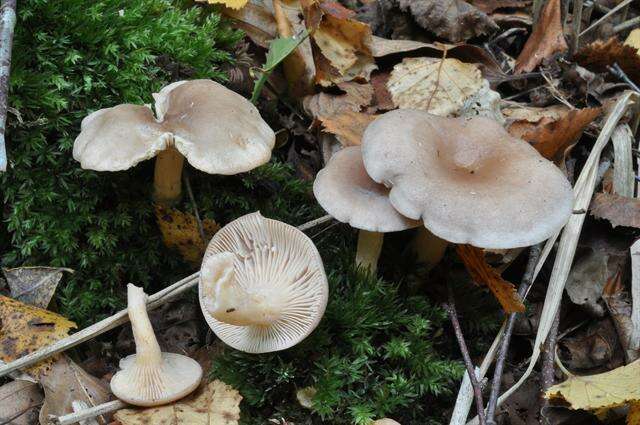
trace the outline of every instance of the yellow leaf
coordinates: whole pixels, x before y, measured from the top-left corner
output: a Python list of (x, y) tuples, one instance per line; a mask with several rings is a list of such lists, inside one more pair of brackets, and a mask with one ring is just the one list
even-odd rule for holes
[(624, 44), (635, 48), (636, 49), (640, 49), (640, 28), (636, 28), (630, 33), (624, 43)]
[(570, 404), (571, 409), (593, 410), (603, 408), (612, 408), (630, 402), (640, 402), (640, 359), (634, 362), (604, 373), (588, 376), (572, 376), (562, 383), (553, 386), (546, 391), (545, 397), (551, 400), (563, 400)]
[(207, 240), (203, 241), (198, 228), (197, 220), (193, 215), (174, 209), (169, 209), (156, 204), (156, 216), (158, 224), (162, 234), (164, 243), (168, 248), (177, 250), (186, 261), (194, 265), (199, 264), (201, 260), (208, 241), (219, 228), (215, 221), (208, 219), (204, 219), (202, 223)]
[(458, 112), (463, 106), (465, 101), (478, 92), (485, 85), (478, 65), (465, 63), (455, 59), (447, 58), (443, 59), (423, 57), (421, 58), (406, 58), (394, 67), (386, 86), (391, 95), (394, 105), (399, 108), (410, 109), (420, 109), (441, 116), (447, 116)]
[[(76, 324), (62, 316), (52, 312), (26, 304), (4, 296), (0, 296), (0, 355), (0, 361), (9, 362), (39, 349), (67, 336), (70, 329), (76, 328)], [(27, 372), (36, 377), (50, 368), (54, 361), (53, 356), (28, 369)]]
[(629, 410), (627, 416), (627, 422), (626, 420), (627, 425), (640, 425), (640, 402), (634, 402), (629, 404)]
[(248, 0), (198, 0), (201, 1), (205, 1), (210, 4), (222, 4), (227, 7), (238, 10), (239, 9), (243, 8), (248, 2)]
[(237, 425), (240, 417), (239, 405), (242, 398), (236, 389), (218, 380), (216, 380), (206, 385), (201, 386), (196, 392), (181, 400), (168, 405), (143, 409), (121, 409), (113, 416), (123, 425), (170, 424), (209, 425)]

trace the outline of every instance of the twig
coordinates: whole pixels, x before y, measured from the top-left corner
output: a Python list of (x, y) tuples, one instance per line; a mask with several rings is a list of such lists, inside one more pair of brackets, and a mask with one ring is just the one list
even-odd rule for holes
[(6, 171), (7, 161), (5, 142), (6, 124), (8, 101), (8, 89), (10, 72), (14, 30), (16, 22), (16, 0), (3, 0), (1, 6), (0, 27), (0, 172)]
[(327, 215), (323, 216), (298, 226), (298, 230), (304, 231), (317, 226), (333, 219), (334, 218), (330, 215)]
[(59, 425), (68, 425), (109, 413), (128, 407), (127, 404), (119, 400), (115, 400), (65, 415), (61, 416), (49, 415), (49, 421), (54, 424)]
[(199, 215), (198, 209), (194, 195), (191, 187), (189, 175), (187, 169), (183, 169), (183, 177), (189, 198), (193, 208), (200, 236), (204, 244), (208, 242), (206, 238), (202, 221)]
[[(34, 364), (44, 359), (78, 345), (97, 336), (129, 321), (127, 310), (124, 309), (109, 317), (67, 337), (61, 339), (50, 345), (33, 352), (6, 364), (0, 366), (0, 377), (4, 376), (11, 372)], [(150, 296), (147, 302), (147, 309), (150, 310), (157, 308), (187, 291), (197, 285), (199, 280), (199, 272), (186, 277), (164, 289)], [(331, 217), (324, 216), (303, 224), (297, 228), (304, 230), (327, 221)]]
[(638, 16), (631, 19), (625, 21), (613, 27), (613, 33), (616, 34), (620, 32), (622, 32), (635, 26), (640, 24), (640, 16)]
[[(506, 329), (501, 341), (501, 345), (496, 362), (492, 383), (490, 396), (487, 407), (487, 416), (486, 414), (487, 425), (495, 425), (495, 413), (502, 380), (503, 371), (514, 326), (517, 313), (511, 313), (508, 319)], [(518, 290), (518, 294), (522, 299), (532, 286), (534, 272), (542, 251), (543, 243), (530, 247), (529, 257), (525, 272)]]
[(611, 74), (624, 81), (630, 88), (639, 93), (640, 93), (640, 89), (627, 75), (618, 64), (619, 63), (614, 63), (613, 66), (608, 66), (607, 68)]
[[(542, 384), (542, 394), (555, 383), (555, 355), (558, 338), (558, 333), (560, 314), (560, 308), (559, 308), (544, 346), (543, 353), (541, 378)], [(549, 405), (548, 400), (544, 397), (540, 411), (540, 416), (544, 418), (546, 409)]]
[(579, 45), (579, 36), (581, 27), (582, 15), (583, 4), (583, 0), (573, 0), (572, 25), (572, 32), (570, 54), (572, 56), (577, 52)]
[(620, 3), (591, 25), (586, 29), (579, 34), (579, 38), (584, 35), (593, 29), (598, 26), (603, 22), (608, 19), (614, 14), (630, 3), (635, 0), (625, 0)]
[(457, 315), (454, 296), (452, 287), (450, 283), (447, 284), (448, 294), (448, 302), (444, 306), (449, 316), (459, 345), (473, 390), (477, 408), (480, 425), (485, 425), (484, 406), (482, 395), (482, 389), (476, 375), (475, 368), (472, 362), (461, 328)]

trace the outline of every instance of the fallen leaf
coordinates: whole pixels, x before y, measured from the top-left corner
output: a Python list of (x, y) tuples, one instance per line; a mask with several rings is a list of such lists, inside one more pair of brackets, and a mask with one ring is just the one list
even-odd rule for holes
[(559, 342), (562, 348), (562, 362), (572, 369), (591, 370), (597, 368), (600, 370), (607, 370), (622, 364), (623, 357), (619, 355), (619, 343), (618, 336), (613, 321), (607, 317), (599, 320), (591, 320), (586, 327), (581, 328), (571, 336), (563, 339)]
[(626, 74), (636, 83), (640, 83), (640, 57), (634, 47), (621, 43), (617, 38), (613, 37), (606, 42), (598, 40), (584, 47), (575, 55), (574, 60), (580, 65), (594, 72), (608, 72), (607, 67), (617, 63)]
[(553, 161), (558, 165), (563, 163), (566, 156), (570, 150), (578, 141), (583, 131), (593, 120), (599, 116), (601, 112), (601, 108), (585, 108), (570, 111), (561, 118), (555, 121), (543, 123), (531, 131), (526, 132), (520, 137), (528, 142), (546, 158)]
[(74, 412), (73, 401), (81, 401), (92, 407), (109, 401), (111, 394), (107, 385), (98, 379), (90, 375), (64, 354), (53, 364), (51, 368), (41, 375), (40, 383), (43, 387), (45, 395), (44, 404), (39, 414), (41, 424), (49, 423), (49, 415), (61, 416)]
[(0, 413), (0, 424), (21, 425), (30, 425), (38, 422), (38, 413), (43, 401), (43, 397), (42, 393), (37, 385), (31, 382), (20, 380), (15, 380), (0, 386), (0, 406), (2, 406)]
[(377, 118), (377, 116), (358, 112), (348, 111), (343, 112), (343, 113), (324, 118), (320, 118), (325, 131), (334, 134), (343, 146), (351, 146), (360, 145), (362, 140), (362, 136), (367, 126)]
[(345, 92), (341, 94), (336, 94), (321, 92), (310, 96), (306, 96), (303, 100), (304, 109), (313, 117), (317, 119), (321, 119), (321, 117), (330, 117), (347, 111), (358, 112), (371, 103), (373, 96), (373, 87), (369, 84), (362, 84), (353, 82), (338, 83), (338, 87)]
[(358, 79), (367, 81), (371, 73), (376, 67), (372, 52), (372, 35), (371, 28), (366, 24), (355, 19), (355, 13), (336, 2), (326, 1), (320, 2), (308, 0), (302, 2), (306, 24), (317, 49), (313, 50), (316, 68), (316, 82), (325, 86)]
[(565, 288), (569, 297), (574, 304), (580, 305), (596, 316), (601, 317), (604, 315), (604, 310), (598, 302), (601, 297), (603, 289), (611, 273), (608, 267), (608, 257), (601, 252), (594, 250), (590, 250), (587, 254), (575, 260), (574, 264), (567, 279)]
[(239, 405), (242, 398), (238, 392), (230, 386), (218, 380), (214, 381), (206, 385), (202, 385), (197, 391), (185, 398), (168, 405), (143, 409), (121, 409), (113, 416), (123, 425), (172, 424), (207, 425), (237, 425), (240, 417)]
[(624, 197), (616, 194), (602, 193), (597, 193), (594, 197), (589, 208), (590, 213), (595, 217), (605, 219), (611, 223), (613, 227), (622, 226), (629, 227), (640, 228), (640, 199)]
[(234, 9), (241, 9), (247, 4), (248, 0), (196, 0), (199, 1), (206, 2), (210, 4), (221, 4), (229, 8)]
[(511, 102), (502, 107), (501, 111), (507, 120), (509, 133), (515, 137), (521, 138), (524, 134), (535, 130), (541, 125), (556, 121), (568, 113), (569, 109), (566, 105), (554, 105), (547, 107), (535, 107)]
[(533, 71), (544, 59), (548, 58), (557, 53), (565, 51), (568, 47), (564, 37), (561, 18), (561, 4), (560, 0), (550, 0), (547, 1), (531, 34), (516, 61), (514, 73), (519, 74)]
[(198, 228), (198, 224), (196, 219), (193, 215), (174, 209), (170, 209), (156, 204), (155, 212), (157, 220), (163, 239), (165, 245), (170, 249), (175, 249), (180, 253), (184, 260), (192, 264), (199, 264), (201, 260), (208, 241), (219, 229), (219, 225), (214, 220), (208, 219), (201, 220), (207, 240), (203, 241)]
[(378, 73), (373, 73), (371, 77), (370, 82), (374, 92), (373, 99), (373, 103), (377, 110), (387, 111), (395, 109), (391, 94), (386, 87), (388, 80), (390, 77), (390, 73), (386, 72), (382, 72)]
[(640, 48), (640, 28), (636, 28), (630, 32), (627, 38), (624, 43), (624, 45), (629, 46), (635, 48), (637, 53), (638, 48), (639, 50)]
[(4, 269), (4, 273), (11, 291), (10, 295), (14, 299), (41, 308), (46, 308), (55, 292), (58, 284), (62, 277), (63, 272), (68, 272), (73, 273), (73, 270), (65, 268), (45, 267), (19, 267), (21, 268)]
[(492, 32), (499, 28), (487, 15), (465, 1), (459, 0), (397, 0), (401, 10), (410, 12), (418, 24), (423, 28), (434, 33), (438, 36), (452, 42), (459, 42), (474, 37)]
[(505, 8), (514, 9), (519, 8), (523, 8), (531, 4), (531, 1), (523, 0), (474, 0), (470, 2), (477, 8), (487, 14), (492, 14), (495, 10)]
[(525, 308), (513, 284), (503, 279), (498, 272), (485, 262), (483, 250), (469, 245), (457, 245), (456, 251), (463, 262), (467, 270), (476, 284), (488, 287), (499, 302), (506, 313), (519, 312), (524, 312)]
[(640, 425), (640, 402), (631, 402), (633, 403), (629, 403), (629, 410), (627, 416), (627, 420), (626, 424), (629, 425)]
[[(76, 328), (76, 324), (62, 316), (52, 312), (20, 302), (4, 296), (0, 296), (0, 344), (0, 361), (9, 362), (39, 349), (67, 336), (70, 329)], [(51, 357), (26, 370), (30, 375), (37, 377), (48, 370), (54, 362), (55, 357)]]
[(313, 409), (313, 399), (317, 392), (316, 388), (310, 386), (299, 389), (296, 393), (296, 398), (300, 405), (305, 408), (309, 409)]
[(246, 6), (240, 9), (223, 8), (222, 13), (231, 19), (235, 27), (241, 29), (254, 43), (263, 48), (267, 48), (270, 41), (278, 36), (277, 25), (272, 13), (261, 0), (252, 0), (246, 4)]
[(601, 408), (611, 408), (622, 405), (628, 402), (640, 402), (640, 386), (637, 379), (640, 375), (640, 359), (632, 363), (604, 373), (588, 376), (570, 376), (567, 380), (548, 389), (544, 396), (553, 401), (563, 401), (569, 404), (572, 409), (594, 410)]
[(628, 293), (625, 289), (622, 283), (622, 274), (620, 269), (616, 274), (608, 279), (603, 291), (602, 298), (604, 300), (610, 315), (614, 323), (625, 357), (626, 362), (632, 362), (640, 357), (640, 350), (631, 348), (631, 339), (633, 331), (633, 325), (631, 319), (632, 309)]
[(455, 47), (455, 44), (446, 44), (440, 43), (436, 44), (404, 39), (387, 39), (382, 37), (374, 36), (373, 35), (371, 49), (374, 57), (382, 57), (394, 54), (405, 53), (425, 48), (432, 49), (437, 52), (441, 52)]

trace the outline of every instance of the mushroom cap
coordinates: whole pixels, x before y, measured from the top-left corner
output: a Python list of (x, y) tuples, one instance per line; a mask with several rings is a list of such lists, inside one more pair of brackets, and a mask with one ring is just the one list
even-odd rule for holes
[(167, 147), (171, 137), (154, 118), (152, 110), (146, 106), (127, 104), (123, 104), (113, 107), (99, 110), (92, 113), (83, 119), (81, 125), (81, 132), (74, 142), (73, 151), (73, 158), (80, 162), (83, 169), (90, 169), (98, 171), (119, 171), (128, 169), (140, 162), (154, 157), (158, 153)]
[[(217, 336), (225, 343), (236, 349), (251, 353), (262, 353), (283, 350), (297, 344), (312, 332), (318, 324), (325, 310), (328, 298), (328, 284), (321, 257), (312, 241), (301, 231), (285, 223), (263, 217), (260, 213), (256, 212), (241, 217), (228, 224), (216, 233), (210, 242), (205, 253), (200, 275), (199, 290), (200, 304), (206, 321)], [(220, 254), (229, 253), (234, 255), (233, 266), (234, 278), (239, 286), (252, 296), (264, 299), (272, 305), (280, 307), (280, 317), (268, 325), (237, 326), (216, 320), (207, 310), (207, 297), (214, 296), (207, 284), (211, 274), (208, 263), (219, 259)]]
[(406, 218), (396, 211), (389, 201), (389, 189), (370, 178), (365, 169), (362, 157), (362, 151), (360, 146), (344, 147), (332, 156), (327, 165), (317, 174), (313, 187), (314, 195), (323, 209), (337, 220), (349, 224), (355, 228), (375, 232), (388, 232), (399, 231), (418, 226), (419, 222)]
[(193, 80), (173, 83), (163, 88), (159, 93), (155, 94), (157, 120), (150, 108), (144, 106), (126, 104), (100, 110), (89, 115), (82, 121), (81, 132), (74, 142), (73, 157), (81, 163), (82, 168), (100, 171), (118, 171), (130, 168), (139, 162), (153, 157), (159, 152), (172, 145), (197, 169), (212, 174), (230, 175), (248, 171), (269, 161), (275, 142), (275, 134), (262, 118), (253, 104), (238, 94), (211, 80)]
[(162, 365), (160, 369), (142, 366), (137, 363), (135, 354), (128, 356), (120, 361), (120, 369), (111, 380), (110, 387), (116, 397), (130, 404), (138, 406), (155, 406), (165, 404), (180, 399), (195, 390), (200, 383), (203, 374), (202, 369), (198, 362), (188, 357), (179, 354), (162, 352)]
[(527, 246), (540, 242), (550, 237), (564, 225), (572, 213), (573, 195), (571, 185), (561, 171), (526, 142), (511, 136), (495, 121), (482, 117), (468, 119), (439, 117), (419, 110), (395, 110), (385, 114), (368, 126), (364, 133), (362, 149), (365, 168), (372, 179), (391, 188), (389, 196), (391, 204), (402, 214), (413, 219), (422, 219), (426, 228), (438, 236), (451, 242), (471, 244), (478, 247), (500, 249)]

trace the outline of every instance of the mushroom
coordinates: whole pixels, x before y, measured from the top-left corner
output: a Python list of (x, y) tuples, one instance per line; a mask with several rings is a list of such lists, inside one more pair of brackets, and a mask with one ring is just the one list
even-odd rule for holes
[(141, 406), (155, 406), (165, 404), (179, 399), (189, 394), (199, 386), (202, 376), (202, 368), (194, 359), (178, 354), (161, 352), (146, 310), (147, 296), (141, 288), (129, 283), (127, 287), (128, 303), (128, 314), (130, 319), (136, 346), (136, 354), (128, 356), (120, 361), (120, 370), (112, 378), (110, 383), (111, 389), (116, 397), (130, 404)]
[(265, 218), (257, 212), (239, 218), (228, 224), (216, 233), (210, 242), (205, 253), (200, 273), (199, 289), (200, 305), (207, 323), (221, 340), (232, 347), (250, 353), (262, 353), (283, 350), (297, 344), (314, 330), (324, 313), (328, 298), (328, 284), (321, 257), (312, 241), (303, 233), (294, 227), (275, 220)]
[(232, 175), (248, 171), (269, 161), (276, 135), (261, 118), (257, 109), (247, 100), (238, 94), (211, 80), (194, 80), (172, 83), (153, 96), (155, 100), (156, 118), (149, 106), (125, 104), (96, 111), (83, 119), (80, 133), (74, 142), (73, 157), (81, 163), (82, 168), (100, 171), (117, 171), (129, 169), (141, 161), (156, 157), (154, 180), (154, 198), (159, 204), (170, 205), (180, 200), (181, 188), (181, 175), (185, 157), (193, 167), (210, 174)]
[(390, 188), (389, 199), (394, 208), (409, 218), (423, 220), (425, 227), (437, 236), (451, 242), (486, 248), (501, 249), (533, 245), (550, 237), (566, 223), (572, 213), (573, 195), (571, 185), (561, 171), (551, 162), (545, 159), (529, 144), (508, 134), (498, 123), (483, 116), (470, 119), (441, 117), (417, 110), (395, 110), (385, 114), (368, 126), (364, 133), (362, 149), (365, 169), (374, 180)]
[(393, 208), (388, 198), (389, 190), (383, 185), (377, 183), (370, 178), (365, 169), (362, 158), (361, 146), (344, 147), (332, 156), (327, 165), (317, 174), (313, 187), (314, 195), (323, 209), (337, 220), (349, 224), (353, 227), (359, 229), (356, 257), (356, 264), (375, 272), (382, 246), (384, 233), (404, 230), (418, 226), (419, 222), (404, 217)]

